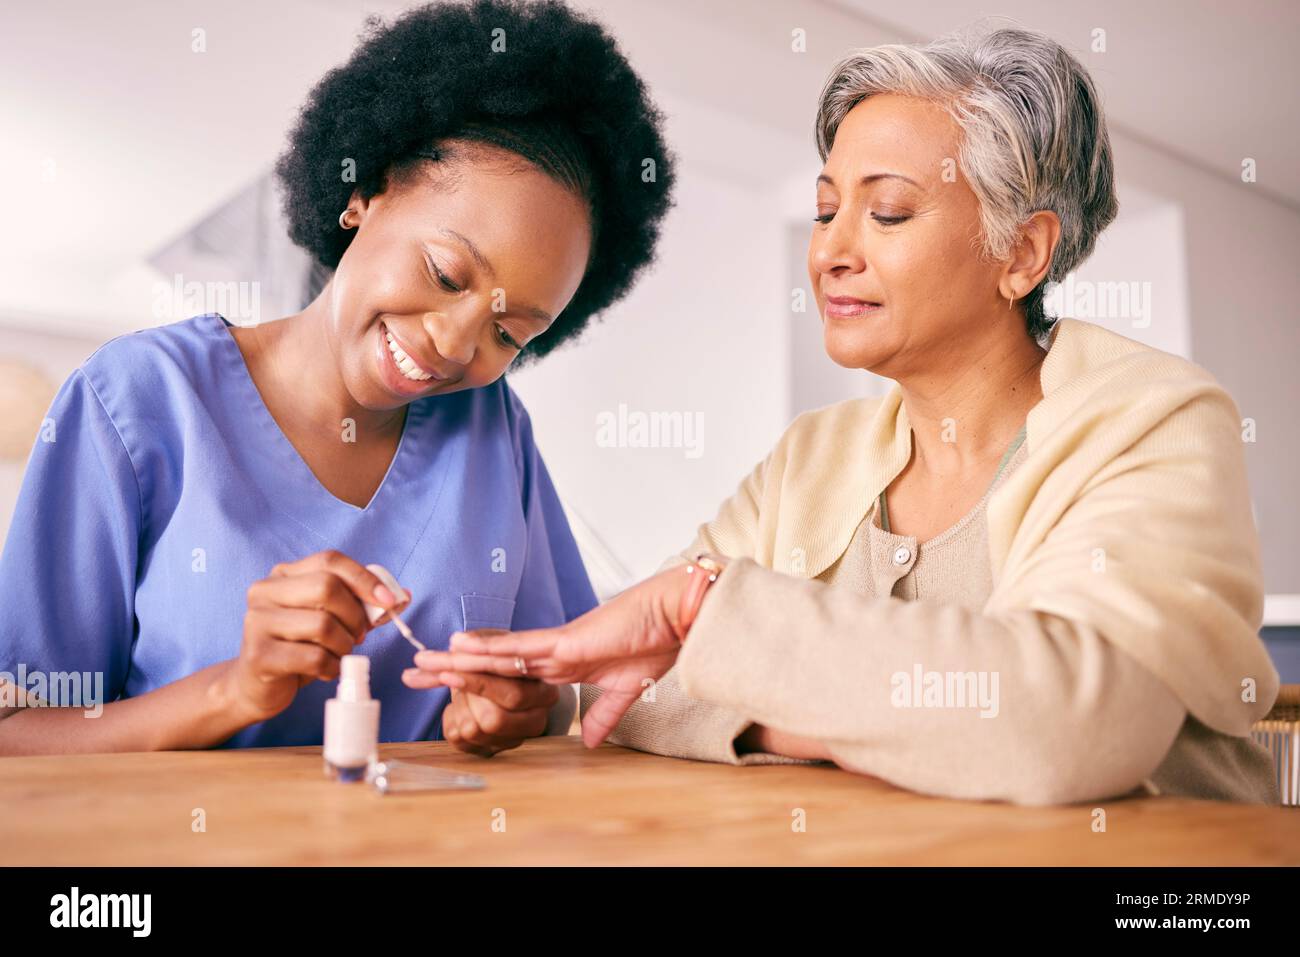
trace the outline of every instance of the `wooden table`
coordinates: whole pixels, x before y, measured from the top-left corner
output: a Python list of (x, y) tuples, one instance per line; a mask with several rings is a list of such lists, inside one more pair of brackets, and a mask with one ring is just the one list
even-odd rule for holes
[[(486, 790), (380, 795), (365, 784), (339, 784), (323, 776), (319, 747), (0, 758), (0, 848), (7, 865), (626, 864), (861, 864), (1210, 865), (1300, 864), (1300, 810), (1166, 798), (1104, 801), (1106, 833), (1091, 830), (1093, 805), (1041, 809), (927, 798), (827, 766), (724, 766), (658, 757), (611, 746), (587, 751), (577, 737), (540, 739), (485, 761), (438, 742), (381, 745), (381, 755), (483, 773)], [(205, 813), (206, 831), (191, 828), (197, 807)], [(806, 832), (795, 831), (797, 808), (806, 812)]]

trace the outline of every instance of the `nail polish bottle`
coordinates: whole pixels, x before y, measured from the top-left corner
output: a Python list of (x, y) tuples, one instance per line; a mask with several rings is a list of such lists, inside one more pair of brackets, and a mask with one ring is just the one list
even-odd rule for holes
[(341, 658), (342, 665), (336, 697), (326, 700), (323, 755), (326, 775), (338, 781), (363, 781), (368, 765), (377, 761), (380, 702), (369, 695), (369, 658), (362, 655), (346, 655)]

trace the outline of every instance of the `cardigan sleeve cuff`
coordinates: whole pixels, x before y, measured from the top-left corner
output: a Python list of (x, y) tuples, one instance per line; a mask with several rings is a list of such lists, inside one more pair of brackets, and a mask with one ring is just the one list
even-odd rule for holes
[(761, 600), (765, 573), (772, 574), (748, 558), (732, 558), (718, 580), (709, 589), (691, 626), (675, 666), (682, 689), (686, 694), (724, 704), (740, 699), (752, 700), (765, 692), (780, 695), (785, 685), (785, 670), (790, 666), (789, 643), (780, 643), (777, 632), (759, 611), (770, 604)]
[[(736, 765), (789, 764), (818, 763), (765, 752), (737, 754), (734, 742), (754, 723), (750, 718), (734, 710), (688, 696), (680, 689), (674, 671), (670, 672), (656, 684), (652, 701), (642, 697), (635, 702), (607, 739), (610, 744), (671, 757)], [(580, 689), (580, 708), (584, 715), (601, 693), (600, 688), (584, 683)]]

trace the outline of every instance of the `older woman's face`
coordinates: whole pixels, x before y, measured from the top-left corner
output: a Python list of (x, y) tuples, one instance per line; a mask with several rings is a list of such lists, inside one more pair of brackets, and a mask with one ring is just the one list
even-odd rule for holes
[(520, 161), (489, 158), (455, 160), (437, 174), (426, 178), (417, 175), (360, 205), (360, 224), (332, 279), (330, 344), (348, 390), (360, 406), (375, 410), (396, 408), (420, 397), (487, 385), (499, 378), (530, 340), (542, 334), (574, 295), (585, 273), (591, 239), (588, 212), (582, 199), (536, 168), (519, 169)]
[(941, 107), (910, 97), (879, 94), (856, 105), (841, 124), (817, 185), (817, 214), (809, 249), (809, 272), (823, 324), (825, 351), (841, 366), (868, 370), (893, 378), (928, 369), (960, 350), (961, 340), (979, 336), (993, 308), (1008, 309), (997, 288), (1001, 265), (980, 260), (977, 244), (980, 235), (979, 204), (957, 165), (960, 129)]

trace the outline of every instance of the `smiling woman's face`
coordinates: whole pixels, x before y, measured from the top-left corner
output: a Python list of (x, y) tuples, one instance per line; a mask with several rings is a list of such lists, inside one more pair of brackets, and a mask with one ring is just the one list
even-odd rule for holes
[(474, 146), (465, 156), (393, 181), (388, 190), (366, 201), (354, 196), (347, 222), (358, 227), (333, 276), (330, 295), (330, 343), (347, 389), (360, 406), (375, 410), (396, 408), (420, 397), (488, 385), (500, 377), (527, 342), (544, 332), (577, 291), (585, 270), (591, 245), (589, 214), (584, 200), (540, 170), (490, 148)]
[(984, 260), (979, 256), (980, 216), (978, 201), (957, 164), (960, 129), (942, 107), (911, 97), (878, 94), (857, 104), (841, 122), (817, 185), (817, 217), (809, 247), (808, 269), (823, 324), (825, 350), (837, 364), (898, 378), (932, 367), (945, 352), (951, 354), (963, 338), (979, 337), (992, 308), (1007, 310), (1006, 300), (999, 298), (998, 279), (1005, 265)]

